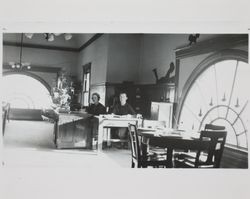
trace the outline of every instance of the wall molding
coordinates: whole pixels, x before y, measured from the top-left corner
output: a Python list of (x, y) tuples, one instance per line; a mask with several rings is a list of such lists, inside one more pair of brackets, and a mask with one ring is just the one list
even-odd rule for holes
[[(26, 48), (42, 49), (49, 50), (65, 51), (72, 52), (80, 52), (86, 48), (100, 37), (104, 34), (100, 33), (98, 34), (96, 34), (92, 37), (80, 47), (79, 48), (65, 47), (55, 46), (43, 45), (37, 44), (23, 43), (23, 45), (22, 46)], [(15, 42), (3, 41), (3, 46), (21, 47), (21, 43)]]
[(92, 37), (79, 48), (77, 49), (78, 51), (79, 52), (85, 49), (86, 48), (96, 40), (104, 34), (100, 33), (98, 34), (96, 34)]
[[(53, 46), (37, 44), (23, 43), (22, 46), (25, 48), (27, 48), (42, 49), (49, 50), (66, 51), (74, 52), (78, 52), (80, 50), (77, 48), (63, 47), (57, 46)], [(21, 43), (15, 42), (3, 41), (3, 46), (22, 47), (21, 46)]]
[(132, 86), (138, 86), (153, 87), (155, 86), (160, 87), (170, 86), (175, 87), (175, 83), (170, 83), (154, 84), (146, 84), (130, 83), (132, 84), (128, 83), (128, 84), (121, 82), (122, 83), (106, 82), (103, 82), (99, 83), (91, 84), (91, 86), (129, 86), (127, 87)]

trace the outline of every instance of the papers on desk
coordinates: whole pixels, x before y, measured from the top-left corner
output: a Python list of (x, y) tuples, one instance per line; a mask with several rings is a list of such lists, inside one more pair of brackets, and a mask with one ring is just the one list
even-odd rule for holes
[(143, 134), (147, 134), (160, 137), (164, 137), (181, 138), (187, 138), (198, 139), (200, 137), (200, 133), (196, 132), (192, 132), (192, 131), (189, 132), (182, 130), (167, 128), (156, 128), (143, 127), (139, 127), (138, 130), (143, 132)]
[(167, 136), (165, 137), (183, 137), (183, 130), (182, 132), (175, 129), (163, 129), (161, 130), (157, 129), (156, 132), (156, 134), (159, 134), (159, 136), (163, 137)]
[(118, 115), (112, 114), (108, 114), (106, 115), (101, 115), (102, 118), (110, 119), (119, 118), (135, 118), (131, 115)]
[(151, 134), (155, 136), (164, 137), (183, 137), (184, 131), (180, 131), (175, 129), (165, 128), (156, 128), (158, 129), (150, 128), (140, 127), (139, 129), (141, 132), (142, 130), (144, 134)]
[(195, 131), (194, 132), (190, 131), (192, 132), (187, 132), (186, 135), (194, 139), (198, 139), (200, 137), (200, 133)]

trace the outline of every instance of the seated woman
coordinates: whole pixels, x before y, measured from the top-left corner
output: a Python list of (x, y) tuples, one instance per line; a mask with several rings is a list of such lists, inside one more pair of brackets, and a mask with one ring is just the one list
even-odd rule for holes
[(92, 99), (93, 103), (87, 107), (86, 111), (90, 114), (96, 115), (105, 114), (106, 114), (106, 110), (105, 106), (104, 106), (99, 102), (100, 98), (100, 95), (97, 93), (93, 93), (92, 95)]
[(115, 105), (112, 112), (113, 114), (122, 115), (134, 115), (136, 114), (132, 107), (127, 102), (127, 100), (128, 98), (126, 93), (120, 93), (119, 98), (120, 102)]
[[(126, 93), (120, 93), (119, 97), (120, 103), (116, 104), (113, 109), (112, 112), (113, 114), (120, 115), (136, 115), (136, 113), (132, 107), (127, 102), (127, 100), (128, 98)], [(127, 128), (118, 128), (118, 135), (120, 139), (125, 139), (127, 136)]]

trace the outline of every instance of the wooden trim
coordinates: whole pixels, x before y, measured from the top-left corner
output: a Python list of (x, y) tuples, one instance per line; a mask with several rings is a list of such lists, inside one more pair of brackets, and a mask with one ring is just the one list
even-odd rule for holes
[(180, 73), (179, 75), (180, 71), (179, 73), (180, 69), (180, 61), (178, 58), (176, 61), (176, 65), (175, 69), (176, 67), (175, 72), (175, 97), (174, 102), (178, 102), (179, 96), (179, 77)]
[[(22, 46), (26, 48), (33, 48), (38, 49), (53, 50), (64, 51), (75, 52), (79, 52), (83, 50), (89, 46), (92, 43), (104, 34), (102, 33), (103, 34), (98, 33), (100, 34), (96, 34), (92, 37), (80, 47), (78, 48), (65, 47), (55, 46), (42, 45), (38, 44), (23, 43)], [(3, 41), (3, 46), (10, 46), (17, 47), (21, 47), (21, 43), (15, 42)]]
[[(62, 47), (56, 46), (52, 46), (36, 44), (23, 43), (22, 46), (22, 47), (29, 48), (42, 49), (51, 50), (68, 51), (74, 52), (78, 52), (79, 50), (78, 48)], [(21, 47), (21, 43), (13, 42), (3, 41), (3, 45), (6, 46), (8, 46)]]
[(104, 34), (96, 34), (91, 38), (78, 49), (79, 52), (85, 49), (86, 48), (96, 40)]
[(219, 51), (225, 49), (232, 48), (241, 45), (248, 45), (248, 34), (235, 34), (231, 35), (224, 35), (209, 39), (204, 41), (198, 42), (197, 43), (190, 46), (190, 45), (185, 46), (175, 49), (176, 57), (176, 59), (181, 59), (189, 57), (195, 56), (212, 52)]
[(30, 69), (22, 70), (24, 69), (13, 69), (9, 64), (5, 63), (4, 65), (3, 63), (3, 69), (6, 69), (7, 70), (19, 72), (24, 71), (40, 72), (53, 73), (58, 73), (61, 69), (62, 68), (56, 67), (40, 66), (34, 66), (32, 65)]
[[(91, 85), (91, 67), (92, 63), (90, 62), (88, 63), (87, 63), (83, 65), (82, 66), (81, 84), (82, 85), (81, 88), (81, 92), (80, 101), (82, 107), (83, 105), (82, 103), (83, 99), (83, 93), (89, 93), (89, 97), (88, 101), (90, 102), (90, 99), (91, 95), (90, 97)], [(84, 82), (84, 76), (87, 72), (88, 73), (90, 74), (89, 85), (89, 89), (87, 92), (84, 87), (85, 87)]]
[(106, 86), (107, 84), (107, 82), (101, 82), (103, 83), (99, 83), (91, 84), (90, 87), (101, 86)]
[(99, 83), (91, 84), (91, 86), (125, 86), (123, 85), (132, 86), (140, 86), (151, 87), (149, 86), (154, 87), (164, 87), (166, 86), (171, 87), (169, 86), (175, 87), (175, 83), (170, 83), (154, 84), (134, 84), (130, 83), (132, 84), (121, 83), (123, 82), (119, 83), (106, 82), (103, 82)]
[(221, 162), (221, 168), (236, 168), (247, 169), (248, 167), (248, 152), (232, 148), (225, 145), (225, 146), (222, 157)]

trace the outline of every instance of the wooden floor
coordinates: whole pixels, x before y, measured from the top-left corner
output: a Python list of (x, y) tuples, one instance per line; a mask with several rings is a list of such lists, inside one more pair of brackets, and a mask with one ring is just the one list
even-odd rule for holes
[[(45, 122), (11, 121), (6, 126), (6, 133), (4, 139), (3, 155), (4, 163), (3, 169), (0, 169), (0, 189), (0, 198), (9, 199), (30, 198), (43, 199), (58, 198), (62, 199), (75, 198), (120, 198), (125, 199), (137, 197), (138, 198), (154, 198), (159, 195), (165, 198), (167, 194), (171, 198), (200, 198), (201, 194), (203, 199), (220, 198), (244, 198), (249, 192), (249, 185), (248, 181), (250, 176), (248, 170), (241, 171), (229, 170), (204, 170), (197, 172), (192, 170), (162, 169), (153, 170), (147, 169), (146, 170), (126, 169), (122, 168), (130, 168), (130, 152), (127, 150), (107, 150), (100, 156), (90, 151), (76, 150), (56, 150), (53, 144), (52, 137), (53, 125)], [(208, 191), (207, 186), (211, 190), (217, 191)]]
[(70, 167), (93, 168), (130, 168), (130, 151), (112, 148), (112, 149), (105, 150), (103, 154), (98, 154), (90, 150), (78, 149), (62, 150), (56, 149), (53, 140), (53, 124), (46, 121), (23, 121), (11, 120), (9, 123), (7, 122), (5, 134), (3, 141), (3, 159), (5, 167), (24, 167), (28, 166), (37, 167)]

